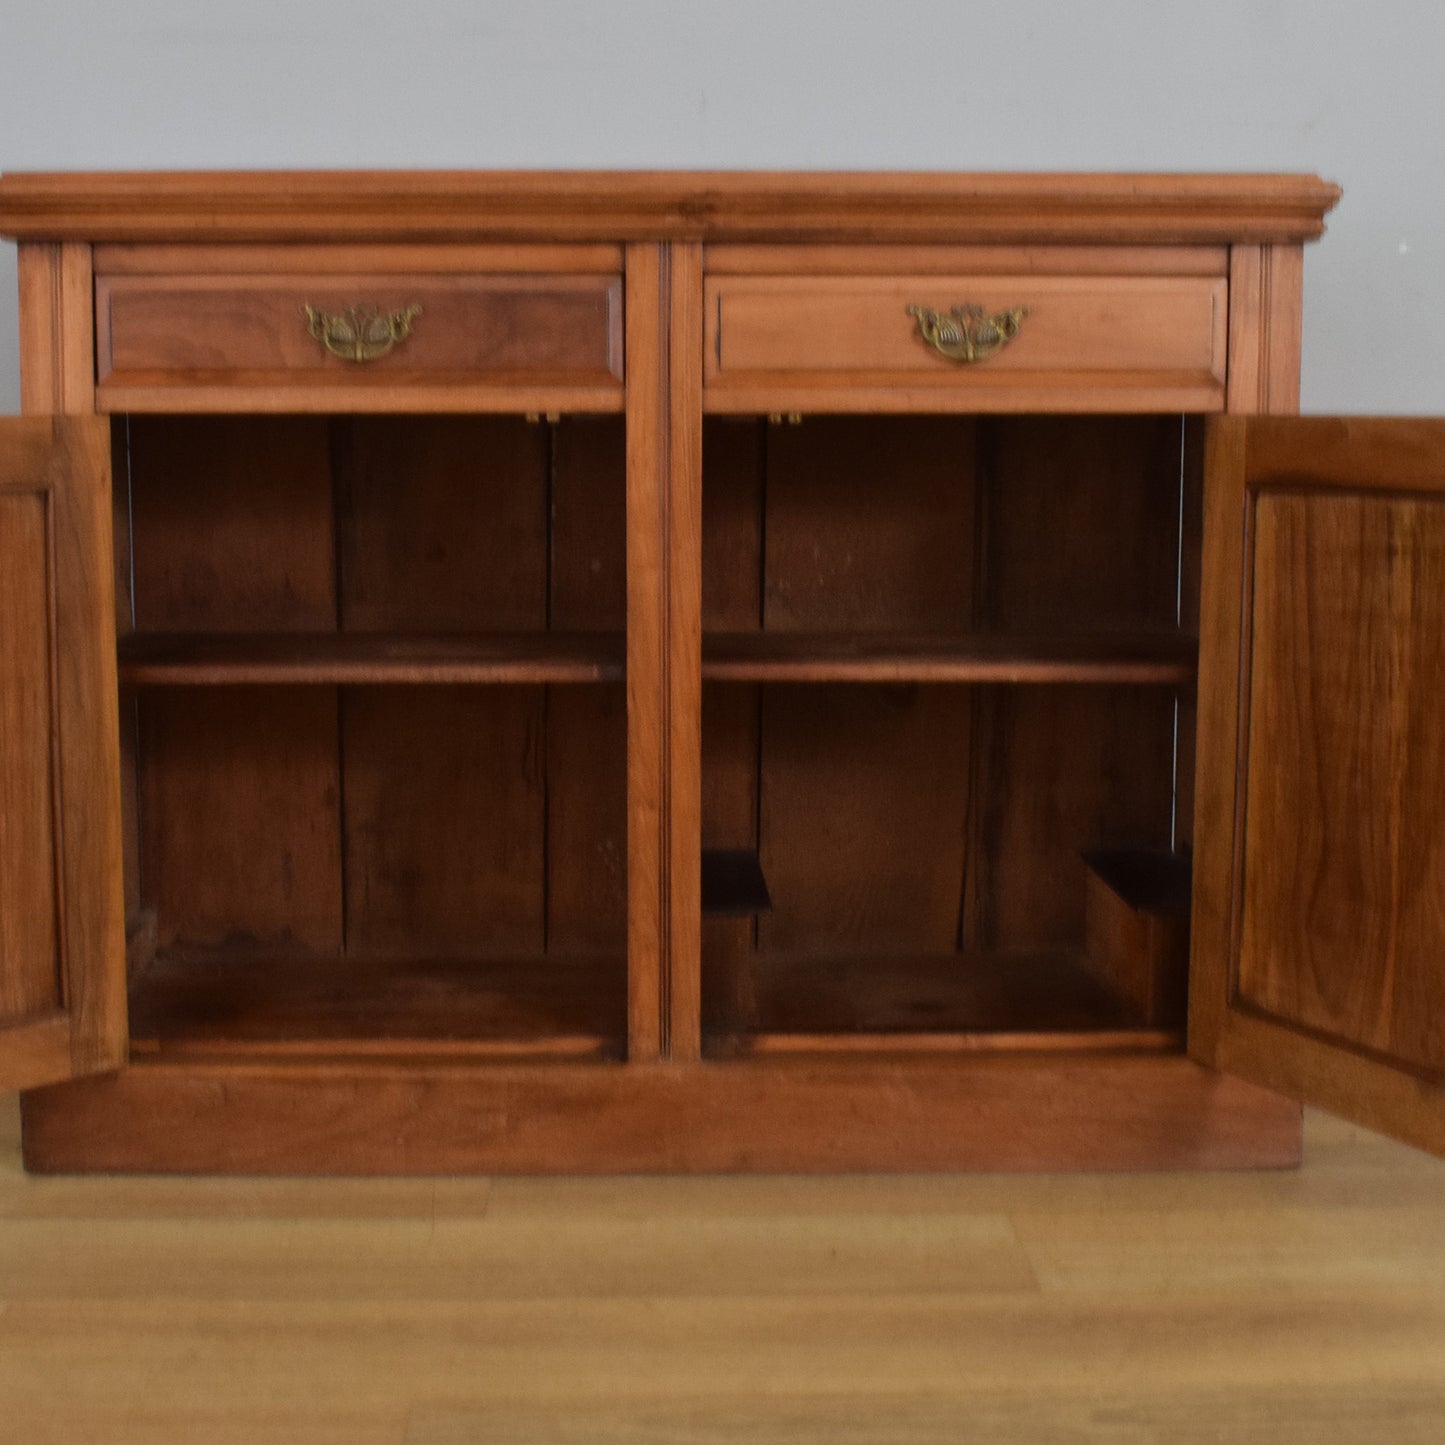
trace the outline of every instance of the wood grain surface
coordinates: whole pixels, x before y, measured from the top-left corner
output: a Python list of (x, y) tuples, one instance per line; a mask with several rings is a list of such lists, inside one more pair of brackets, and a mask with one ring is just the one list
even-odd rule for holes
[(1340, 188), (1311, 175), (848, 172), (406, 171), (288, 172), (282, 187), (273, 173), (9, 173), (0, 180), (0, 234), (23, 238), (192, 242), (199, 240), (370, 241), (515, 239), (772, 239), (1180, 243), (1299, 240), (1317, 237)]
[(112, 547), (109, 492), (110, 440), (107, 427), (90, 419), (40, 416), (8, 419), (0, 429), (0, 754), (0, 1079), (8, 1088), (48, 1082), (118, 1065), (125, 1053), (124, 916)]
[(1442, 896), (1439, 750), (1436, 701), (1445, 672), (1439, 597), (1445, 570), (1445, 428), (1438, 420), (1262, 417), (1219, 424), (1208, 454), (1205, 568), (1223, 584), (1207, 591), (1201, 650), (1201, 853), (1198, 861), (1190, 1035), (1195, 1056), (1427, 1147), (1445, 1149), (1445, 1047), (1440, 1030)]

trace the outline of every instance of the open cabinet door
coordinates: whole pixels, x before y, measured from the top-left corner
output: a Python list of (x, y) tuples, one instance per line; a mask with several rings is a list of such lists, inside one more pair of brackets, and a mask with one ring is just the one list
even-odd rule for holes
[(1445, 421), (1261, 417), (1211, 420), (1207, 450), (1194, 923), (1189, 1048), (1196, 1059), (1432, 1150), (1445, 1153)]
[(119, 1067), (126, 1052), (125, 977), (113, 579), (110, 544), (109, 427), (104, 418), (0, 418), (0, 1088), (29, 1087)]

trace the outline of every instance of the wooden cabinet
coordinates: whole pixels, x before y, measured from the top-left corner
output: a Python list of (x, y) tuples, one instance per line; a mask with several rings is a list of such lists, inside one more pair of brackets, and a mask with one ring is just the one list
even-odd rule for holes
[(9, 176), (0, 181), (0, 231), (20, 238), (24, 418), (0, 425), (0, 905), (0, 1083), (24, 1088), (25, 1157), (32, 1168), (291, 1172), (1153, 1167), (1283, 1164), (1297, 1158), (1303, 1098), (1440, 1148), (1445, 853), (1430, 702), (1445, 673), (1437, 426), (1289, 419), (1297, 395), (1300, 255), (1337, 193), (1312, 177), (417, 175)]

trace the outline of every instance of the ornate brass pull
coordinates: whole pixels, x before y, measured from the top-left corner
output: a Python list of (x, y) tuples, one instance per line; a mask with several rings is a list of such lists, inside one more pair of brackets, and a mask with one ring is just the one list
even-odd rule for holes
[(409, 336), (413, 319), (423, 311), (419, 304), (412, 304), (404, 309), (384, 314), (375, 307), (352, 306), (335, 313), (328, 313), (304, 304), (301, 309), (307, 318), (309, 334), (323, 344), (326, 350), (346, 361), (358, 363), (372, 361), (384, 356)]
[(907, 314), (916, 318), (920, 337), (942, 356), (962, 364), (985, 360), (998, 352), (1016, 336), (1028, 311), (1024, 306), (990, 314), (977, 304), (965, 303), (952, 307), (947, 315), (916, 303), (907, 307)]

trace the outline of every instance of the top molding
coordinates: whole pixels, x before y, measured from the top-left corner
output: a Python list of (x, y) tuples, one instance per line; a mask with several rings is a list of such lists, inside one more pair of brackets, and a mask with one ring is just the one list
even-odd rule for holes
[(1312, 175), (1021, 174), (708, 172), (578, 172), (275, 171), (265, 172), (10, 173), (0, 177), (0, 235), (30, 241), (441, 241), (610, 239), (627, 240), (1018, 242), (1181, 244), (1299, 242), (1318, 237), (1341, 189)]

